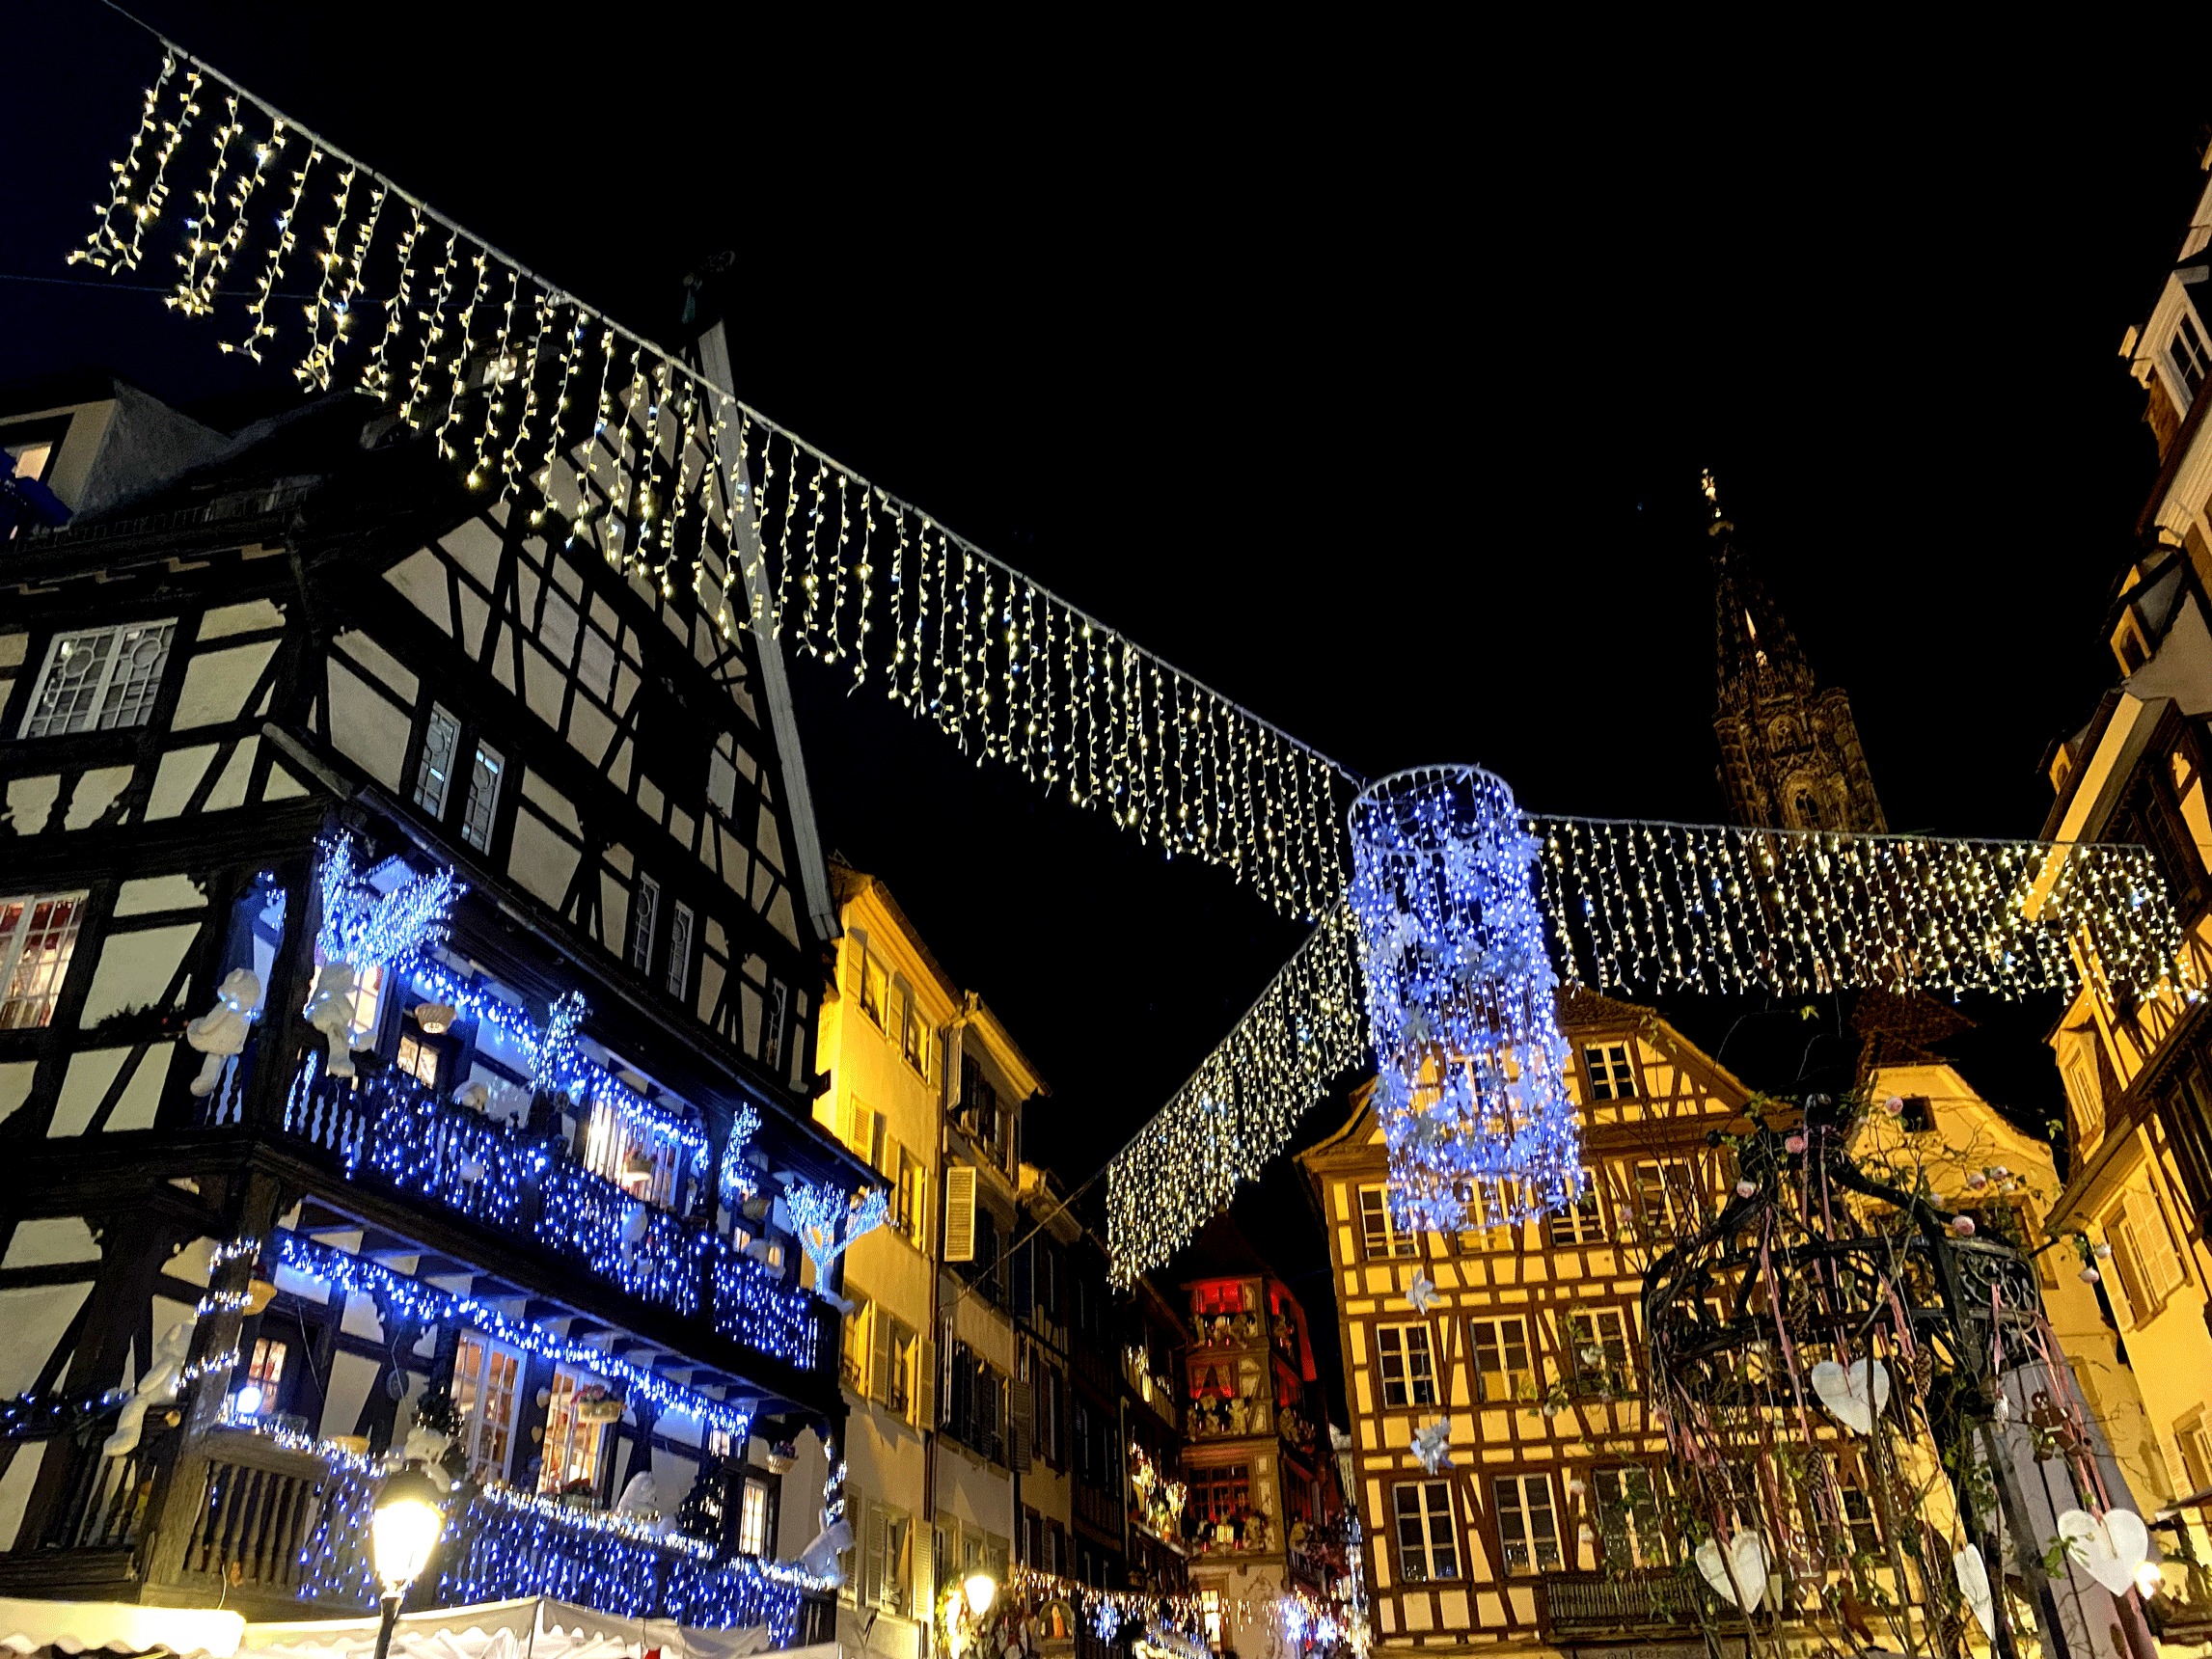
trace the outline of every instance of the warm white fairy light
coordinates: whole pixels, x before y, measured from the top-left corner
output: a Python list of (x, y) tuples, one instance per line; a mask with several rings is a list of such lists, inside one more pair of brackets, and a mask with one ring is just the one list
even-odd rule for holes
[(143, 156), (159, 125), (157, 116), (164, 92), (179, 65), (175, 53), (165, 52), (155, 79), (145, 91), (140, 122), (122, 158), (111, 163), (111, 196), (98, 211), (98, 221), (83, 247), (68, 255), (68, 263), (87, 262), (102, 270), (110, 268), (120, 250), (122, 240), (115, 227), (120, 214), (136, 223), (143, 204), (139, 184)]
[(250, 325), (244, 338), (226, 349), (236, 349), (257, 363), (262, 361), (261, 343), (276, 337), (276, 327), (267, 320), (267, 310), (287, 260), (297, 243), (296, 223), (310, 177), (323, 154), (312, 143), (300, 166), (291, 173), (292, 189), (286, 205), (275, 220), (276, 235), (246, 310)]

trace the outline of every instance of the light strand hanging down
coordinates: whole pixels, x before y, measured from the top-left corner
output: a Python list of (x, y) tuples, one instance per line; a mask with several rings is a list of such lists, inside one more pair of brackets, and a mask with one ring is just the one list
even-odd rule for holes
[(1543, 842), (1543, 881), (1560, 975), (1569, 983), (1647, 993), (1815, 993), (1853, 988), (1990, 993), (2008, 997), (2053, 990), (2073, 993), (2089, 963), (2106, 986), (2123, 995), (2147, 993), (2180, 961), (2181, 927), (2152, 856), (2137, 845), (1962, 839), (1560, 818), (1531, 824)]
[[(1535, 866), (1553, 968), (1565, 984), (1647, 995), (1671, 992), (1803, 993), (1860, 989), (2074, 993), (2089, 973), (2110, 996), (2199, 998), (2178, 918), (2151, 854), (2133, 844), (2015, 842), (1631, 823), (1558, 817), (1525, 821), (1543, 850)], [(1339, 1055), (1280, 1057), (1279, 1033), (1290, 1028), (1326, 1029), (1333, 1010), (1363, 1007), (1369, 992), (1350, 945), (1355, 932), (1349, 906), (1339, 906), (1189, 1079), (1108, 1165), (1108, 1244), (1120, 1284), (1168, 1261), (1251, 1175), (1286, 1147), (1300, 1118), (1366, 1059), (1364, 1025)], [(1321, 948), (1334, 928), (1344, 929), (1345, 953)], [(1309, 956), (1326, 978), (1293, 971)], [(1235, 1109), (1209, 1109), (1208, 1101), (1235, 1100)]]
[(1367, 1028), (1357, 959), (1357, 929), (1348, 905), (1334, 906), (1222, 1042), (1107, 1167), (1108, 1241), (1115, 1283), (1126, 1285), (1167, 1260), (1286, 1144), (1301, 1115), (1367, 1057)]
[[(434, 442), (475, 489), (516, 501), (534, 525), (593, 549), (664, 602), (692, 597), (724, 631), (752, 626), (934, 723), (970, 756), (994, 759), (1164, 850), (1226, 867), (1284, 912), (1317, 918), (1344, 889), (1343, 813), (1359, 781), (1335, 763), (1147, 651), (711, 384), (696, 369), (547, 282), (167, 41), (160, 68), (77, 261), (119, 276), (151, 259), (165, 234), (180, 315), (220, 317), (221, 347), (260, 361), (289, 355), (303, 391), (367, 393)], [(269, 300), (304, 268), (314, 284), (293, 331)], [(218, 281), (232, 266), (254, 275), (248, 300), (224, 303)], [(222, 119), (198, 121), (204, 97)]]

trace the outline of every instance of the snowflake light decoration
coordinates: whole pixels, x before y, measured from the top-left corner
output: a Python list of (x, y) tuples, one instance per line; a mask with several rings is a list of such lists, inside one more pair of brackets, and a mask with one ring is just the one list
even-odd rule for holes
[(1552, 1002), (1556, 982), (1533, 878), (1540, 841), (1527, 830), (1507, 785), (1479, 768), (1429, 768), (1399, 774), (1369, 786), (1351, 809), (1355, 872), (1350, 898), (1359, 925), (1368, 1011), (1378, 1063), (1377, 1108), (1388, 1150), (1392, 1208), (1401, 1226), (1454, 1233), (1481, 1223), (1527, 1219), (1572, 1202), (1583, 1186), (1579, 1128), (1564, 1080), (1568, 1052)]

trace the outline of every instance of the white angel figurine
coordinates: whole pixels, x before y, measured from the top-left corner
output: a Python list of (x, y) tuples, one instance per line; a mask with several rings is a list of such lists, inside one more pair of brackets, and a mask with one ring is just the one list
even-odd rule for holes
[(242, 966), (229, 974), (218, 989), (218, 1002), (206, 1014), (187, 1023), (184, 1034), (188, 1046), (205, 1056), (200, 1073), (189, 1087), (195, 1097), (207, 1097), (218, 1086), (225, 1062), (242, 1052), (250, 1027), (250, 1012), (260, 999), (261, 986), (257, 974)]

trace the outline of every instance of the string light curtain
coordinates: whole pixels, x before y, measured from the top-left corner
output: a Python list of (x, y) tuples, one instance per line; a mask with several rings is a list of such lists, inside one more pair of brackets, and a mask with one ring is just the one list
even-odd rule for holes
[[(1118, 1274), (1160, 1264), (1282, 1144), (1298, 1116), (1359, 1061), (1363, 1035), (1343, 823), (1359, 778), (1044, 588), (705, 380), (696, 369), (535, 274), (166, 41), (156, 73), (76, 261), (102, 273), (165, 272), (171, 308), (219, 331), (222, 349), (288, 365), (305, 391), (361, 391), (435, 442), (474, 489), (513, 504), (547, 533), (594, 550), (666, 603), (694, 599), (726, 634), (748, 625), (890, 697), (979, 759), (992, 758), (1163, 849), (1225, 867), (1283, 911), (1320, 919), (1316, 935), (1108, 1172)], [(2141, 849), (1837, 835), (1555, 819), (1535, 822), (1549, 938), (1563, 980), (1624, 990), (2073, 989), (2086, 962), (2119, 995), (2149, 991), (2169, 970), (2181, 936), (2169, 899)]]
[(927, 720), (976, 759), (992, 758), (1164, 850), (1224, 866), (1284, 912), (1317, 918), (1344, 888), (1343, 813), (1358, 782), (1330, 760), (1161, 660), (706, 381), (697, 370), (539, 277), (179, 48), (166, 42), (159, 69), (76, 262), (105, 273), (162, 270), (175, 279), (167, 304), (220, 330), (220, 346), (260, 362), (286, 360), (306, 392), (365, 392), (435, 443), (474, 489), (516, 504), (549, 534), (589, 547), (669, 602), (693, 595), (725, 633), (750, 624)]

